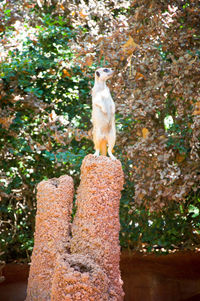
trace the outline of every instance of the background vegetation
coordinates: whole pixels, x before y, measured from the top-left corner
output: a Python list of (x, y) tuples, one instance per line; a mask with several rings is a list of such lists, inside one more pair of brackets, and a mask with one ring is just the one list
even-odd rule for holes
[(33, 237), (36, 202), (35, 196), (37, 183), (44, 179), (58, 177), (63, 174), (72, 174), (77, 188), (82, 159), (89, 153), (93, 152), (93, 145), (91, 139), (91, 98), (90, 91), (93, 84), (93, 74), (96, 66), (112, 66), (116, 71), (110, 85), (116, 105), (117, 142), (114, 153), (122, 162), (126, 181), (122, 195), (120, 212), (121, 224), (120, 241), (122, 247), (143, 252), (164, 252), (189, 249), (198, 250), (200, 243), (200, 192), (199, 188), (200, 166), (199, 154), (200, 122), (199, 76), (200, 72), (200, 35), (199, 8), (197, 0), (189, 1), (114, 1), (91, 0), (87, 1), (55, 1), (51, 0), (23, 1), (4, 1), (0, 3), (0, 16), (2, 21), (0, 27), (1, 51), (0, 64), (0, 222), (0, 255), (5, 260), (29, 260), (33, 245)]

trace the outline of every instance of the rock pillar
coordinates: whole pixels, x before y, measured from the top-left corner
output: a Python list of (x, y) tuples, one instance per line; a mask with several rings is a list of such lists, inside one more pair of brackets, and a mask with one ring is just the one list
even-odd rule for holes
[(123, 294), (122, 284), (119, 266), (120, 256), (119, 233), (120, 228), (119, 217), (119, 205), (123, 183), (123, 174), (121, 164), (118, 160), (114, 161), (107, 157), (103, 156), (96, 158), (92, 155), (87, 155), (83, 161), (81, 169), (81, 182), (78, 190), (77, 201), (77, 210), (72, 227), (72, 237), (69, 241), (69, 227), (73, 195), (73, 181), (71, 177), (63, 176), (58, 179), (53, 179), (41, 182), (38, 186), (35, 241), (28, 284), (27, 296), (26, 301), (123, 301)]
[[(96, 158), (92, 155), (87, 155), (83, 161), (81, 169), (81, 182), (78, 190), (77, 201), (77, 210), (72, 227), (71, 253), (86, 255), (102, 268), (109, 280), (108, 300), (114, 300), (116, 301), (123, 300), (123, 294), (122, 283), (119, 266), (120, 256), (119, 233), (120, 228), (119, 215), (119, 205), (124, 178), (120, 161), (116, 160), (114, 161), (107, 157), (103, 156)], [(105, 299), (97, 299), (101, 300)]]
[(69, 236), (69, 224), (71, 217), (71, 213), (73, 197), (73, 181), (71, 177), (67, 176), (61, 176), (60, 178), (56, 178), (46, 181), (42, 181), (37, 188), (37, 207), (36, 222), (34, 240), (34, 247), (31, 260), (31, 264), (28, 283), (27, 296), (26, 301), (46, 301), (50, 300), (52, 282), (55, 265), (58, 255), (67, 252), (65, 247)]

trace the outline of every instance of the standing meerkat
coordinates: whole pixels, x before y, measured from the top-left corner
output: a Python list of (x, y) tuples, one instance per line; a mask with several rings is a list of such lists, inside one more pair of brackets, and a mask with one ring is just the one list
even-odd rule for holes
[(112, 153), (113, 148), (115, 144), (116, 137), (115, 120), (115, 105), (110, 93), (110, 91), (106, 84), (106, 80), (113, 76), (114, 71), (109, 68), (98, 68), (95, 73), (95, 82), (94, 86), (92, 90), (92, 112), (93, 134), (93, 139), (95, 150), (94, 156), (99, 156), (100, 153), (106, 156), (107, 152), (107, 145), (108, 147), (108, 154), (112, 160), (116, 159)]

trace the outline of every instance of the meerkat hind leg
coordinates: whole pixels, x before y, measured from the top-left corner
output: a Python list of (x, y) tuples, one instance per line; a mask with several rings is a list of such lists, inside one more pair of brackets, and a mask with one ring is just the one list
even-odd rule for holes
[(95, 151), (94, 156), (97, 157), (100, 155), (100, 138), (99, 140), (100, 136), (98, 131), (97, 133), (96, 129), (94, 132), (93, 130), (93, 139)]
[(112, 153), (113, 147), (114, 149), (115, 141), (116, 137), (115, 130), (111, 130), (108, 136), (108, 154), (112, 160), (116, 160), (116, 158)]
[(116, 160), (116, 158), (112, 153), (112, 151), (109, 147), (108, 149), (108, 153), (109, 157), (113, 160)]
[(98, 148), (93, 155), (93, 156), (98, 157), (100, 153), (100, 150)]

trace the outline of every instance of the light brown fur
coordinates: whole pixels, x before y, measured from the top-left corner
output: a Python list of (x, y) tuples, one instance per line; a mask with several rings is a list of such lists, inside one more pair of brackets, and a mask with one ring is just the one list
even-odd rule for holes
[(113, 148), (115, 144), (116, 135), (115, 124), (115, 105), (111, 96), (110, 91), (106, 84), (106, 80), (110, 78), (113, 74), (113, 71), (109, 68), (99, 68), (95, 73), (95, 83), (92, 92), (92, 112), (93, 134), (93, 139), (95, 150), (95, 156), (99, 156), (99, 154), (106, 155), (107, 153), (107, 144), (108, 146), (108, 153), (111, 159), (115, 159), (112, 153)]

